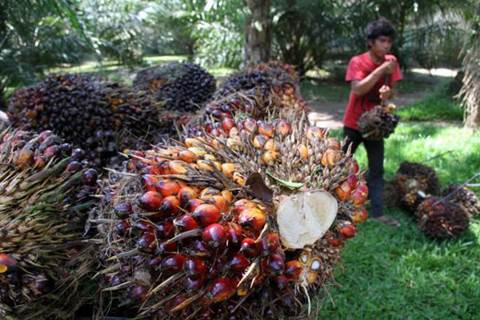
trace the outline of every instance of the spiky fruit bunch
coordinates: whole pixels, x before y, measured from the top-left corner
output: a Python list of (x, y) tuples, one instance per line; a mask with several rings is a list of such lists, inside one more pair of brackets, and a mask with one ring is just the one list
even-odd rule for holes
[(214, 77), (199, 65), (187, 62), (178, 63), (174, 62), (168, 64), (145, 69), (138, 72), (133, 83), (134, 87), (148, 91), (155, 96), (157, 100), (165, 102), (165, 107), (169, 110), (176, 111), (181, 113), (192, 112), (197, 110), (212, 97), (216, 87), (216, 83)]
[(403, 207), (413, 214), (417, 207), (424, 198), (428, 195), (438, 195), (440, 188), (438, 179), (434, 169), (423, 164), (411, 162), (402, 162), (395, 176), (394, 180), (400, 196), (400, 201)]
[(11, 317), (15, 319), (61, 319), (70, 317), (80, 302), (77, 289), (80, 280), (88, 271), (92, 262), (89, 257), (91, 248), (82, 242), (87, 212), (94, 202), (90, 197), (96, 188), (97, 172), (79, 161), (79, 150), (73, 150), (58, 137), (46, 130), (39, 135), (24, 131), (4, 131), (0, 137), (0, 181), (0, 318)]
[(358, 121), (358, 126), (359, 130), (362, 134), (365, 139), (374, 140), (381, 140), (390, 136), (394, 131), (399, 121), (399, 117), (391, 112), (392, 108), (384, 107), (377, 105), (372, 109), (362, 114), (362, 115)]
[[(131, 154), (127, 172), (112, 175), (109, 184), (105, 186), (105, 206), (98, 213), (99, 230), (104, 234), (103, 265), (103, 292), (112, 297), (112, 311), (119, 305), (129, 306), (132, 316), (140, 315), (156, 319), (184, 318), (207, 319), (251, 319), (261, 316), (275, 318), (283, 314), (297, 314), (312, 291), (319, 288), (330, 278), (344, 241), (356, 235), (355, 224), (365, 221), (367, 215), (363, 205), (367, 198), (366, 184), (359, 174), (357, 165), (351, 157), (342, 153), (340, 143), (318, 128), (309, 128), (303, 119), (293, 124), (285, 120), (258, 125), (251, 118), (235, 124), (224, 137), (209, 136), (184, 139), (184, 145), (165, 147)], [(252, 128), (244, 122), (256, 124)], [(129, 314), (123, 309), (119, 314)]]
[(465, 186), (458, 184), (450, 184), (441, 194), (449, 200), (449, 201), (454, 203), (462, 207), (467, 213), (470, 217), (474, 217), (480, 214), (480, 202), (478, 198), (474, 192)]
[(13, 124), (20, 127), (37, 131), (51, 130), (69, 142), (84, 149), (89, 160), (96, 165), (101, 166), (113, 161), (117, 160), (118, 152), (128, 147), (140, 147), (137, 143), (146, 140), (150, 144), (157, 134), (171, 131), (172, 123), (159, 123), (159, 113), (160, 104), (154, 101), (144, 92), (135, 92), (116, 83), (106, 81), (98, 77), (81, 74), (68, 74), (64, 75), (51, 75), (41, 82), (34, 86), (17, 90), (13, 95), (9, 104), (9, 111)]
[(428, 197), (419, 205), (415, 214), (418, 220), (419, 227), (427, 236), (438, 239), (445, 239), (456, 238), (465, 232), (469, 226), (469, 217), (465, 210), (460, 206), (442, 198), (434, 196)]

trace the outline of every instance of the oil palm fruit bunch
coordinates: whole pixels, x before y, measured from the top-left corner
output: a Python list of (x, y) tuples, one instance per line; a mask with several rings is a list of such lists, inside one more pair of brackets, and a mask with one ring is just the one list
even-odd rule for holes
[[(251, 118), (236, 121), (226, 135), (185, 138), (181, 144), (144, 151), (132, 151), (124, 172), (113, 172), (103, 187), (105, 196), (94, 220), (103, 238), (101, 260), (104, 268), (96, 276), (101, 279), (102, 293), (101, 305), (109, 306), (111, 315), (119, 314), (157, 319), (238, 319), (277, 318), (283, 315), (297, 315), (304, 311), (310, 295), (332, 278), (332, 271), (344, 242), (356, 235), (355, 225), (366, 220), (365, 203), (368, 191), (357, 164), (349, 154), (342, 153), (340, 142), (318, 128), (309, 127), (303, 117), (293, 123), (284, 119), (259, 124)], [(104, 317), (108, 311), (99, 307), (98, 319)]]
[(449, 201), (454, 203), (460, 206), (466, 211), (470, 218), (474, 217), (480, 214), (480, 202), (478, 198), (474, 192), (463, 185), (459, 184), (450, 184), (442, 193), (443, 197), (447, 198)]
[(444, 198), (433, 196), (429, 196), (423, 201), (419, 205), (415, 213), (419, 227), (428, 237), (439, 239), (449, 239), (458, 237), (468, 229), (469, 225), (469, 217), (466, 211), (460, 206)]
[(420, 203), (427, 195), (438, 195), (440, 191), (439, 182), (435, 170), (428, 166), (419, 163), (409, 162), (402, 162), (396, 173), (394, 180), (399, 192), (401, 205), (406, 209), (413, 214)]
[(0, 294), (0, 319), (59, 319), (70, 318), (75, 310), (83, 300), (78, 287), (81, 280), (88, 274), (92, 265), (91, 259), (93, 247), (85, 242), (82, 236), (88, 212), (94, 203), (91, 196), (95, 191), (97, 172), (81, 160), (83, 153), (77, 149), (73, 149), (50, 131), (45, 131), (39, 134), (17, 130), (8, 130), (0, 134)]
[(212, 96), (216, 87), (216, 82), (213, 76), (200, 66), (194, 63), (184, 62), (180, 63), (175, 62), (145, 69), (138, 72), (133, 83), (134, 87), (141, 90), (145, 90), (153, 94), (158, 101), (163, 101), (167, 110), (183, 113), (194, 112), (204, 105)]
[(214, 100), (220, 100), (236, 92), (252, 91), (262, 96), (269, 97), (267, 100), (274, 100), (276, 107), (292, 107), (298, 109), (306, 109), (306, 103), (301, 95), (299, 87), (299, 78), (294, 69), (293, 66), (278, 62), (271, 62), (264, 64), (260, 64), (252, 68), (247, 69), (226, 79), (214, 95)]
[(392, 112), (395, 108), (394, 104), (390, 104), (386, 107), (378, 105), (366, 112), (364, 112), (358, 121), (358, 126), (359, 130), (362, 134), (363, 138), (371, 140), (381, 140), (390, 136), (394, 131), (399, 121), (399, 117)]
[(94, 165), (101, 166), (118, 160), (118, 152), (128, 147), (136, 147), (139, 142), (154, 142), (156, 135), (171, 131), (172, 123), (160, 122), (159, 115), (160, 104), (154, 101), (144, 92), (135, 92), (114, 82), (109, 82), (95, 76), (82, 74), (66, 74), (64, 75), (52, 75), (34, 86), (17, 90), (11, 99), (9, 105), (9, 112), (14, 125), (39, 132), (43, 130), (50, 130), (74, 145), (82, 148), (86, 152), (86, 156)]

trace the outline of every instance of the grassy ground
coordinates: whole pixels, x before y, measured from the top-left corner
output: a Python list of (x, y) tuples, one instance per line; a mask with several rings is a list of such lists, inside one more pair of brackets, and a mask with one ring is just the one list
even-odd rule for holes
[[(342, 254), (343, 266), (337, 269), (336, 276), (337, 285), (329, 289), (330, 298), (324, 301), (319, 319), (480, 319), (480, 218), (473, 221), (468, 232), (457, 240), (440, 242), (428, 239), (417, 229), (414, 219), (400, 209), (391, 209), (385, 213), (401, 221), (402, 226), (397, 229), (371, 221), (359, 227), (359, 236), (348, 242)], [(432, 166), (437, 172), (443, 186), (449, 183), (462, 182), (480, 171), (480, 132), (474, 133), (460, 127), (457, 123), (409, 122), (403, 121), (396, 131), (386, 142), (386, 159), (385, 163), (386, 177), (392, 177), (401, 162), (405, 160), (420, 162)], [(412, 109), (436, 103), (437, 108), (431, 108), (430, 117), (422, 120), (443, 119), (442, 105), (435, 94), (414, 105)], [(356, 155), (363, 168), (367, 165), (365, 150), (361, 146)]]

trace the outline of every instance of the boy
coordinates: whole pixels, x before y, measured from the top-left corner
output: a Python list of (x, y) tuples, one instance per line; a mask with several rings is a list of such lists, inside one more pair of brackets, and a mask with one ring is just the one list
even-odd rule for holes
[(344, 126), (344, 135), (347, 140), (345, 150), (351, 145), (352, 154), (362, 142), (366, 148), (368, 159), (368, 165), (367, 182), (371, 204), (370, 217), (390, 225), (398, 226), (399, 222), (392, 218), (383, 215), (383, 205), (384, 141), (375, 141), (363, 139), (358, 129), (357, 122), (361, 115), (375, 106), (381, 104), (382, 100), (390, 99), (393, 95), (393, 89), (396, 82), (403, 78), (395, 56), (389, 54), (395, 35), (395, 30), (389, 21), (384, 18), (369, 23), (366, 30), (367, 36), (368, 51), (352, 58), (349, 63), (346, 74), (346, 81), (352, 83), (348, 103), (343, 120)]

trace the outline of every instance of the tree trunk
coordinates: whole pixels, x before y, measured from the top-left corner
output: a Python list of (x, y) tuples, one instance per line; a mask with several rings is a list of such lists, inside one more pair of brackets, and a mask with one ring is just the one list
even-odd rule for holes
[(250, 12), (250, 16), (246, 19), (245, 32), (244, 61), (245, 66), (251, 66), (262, 62), (266, 62), (270, 59), (271, 43), (271, 21), (270, 14), (271, 0), (245, 0), (246, 4)]
[[(480, 20), (474, 17), (472, 23), (472, 28), (475, 32), (469, 42), (464, 49), (465, 51), (465, 56), (463, 62), (464, 71), (463, 84), (459, 94), (462, 100), (462, 104), (465, 109), (465, 117), (464, 121), (467, 128), (480, 129), (480, 64), (478, 63), (480, 60)], [(480, 4), (478, 4), (476, 10), (477, 18), (480, 13)]]

